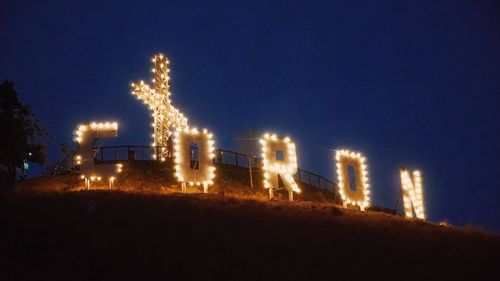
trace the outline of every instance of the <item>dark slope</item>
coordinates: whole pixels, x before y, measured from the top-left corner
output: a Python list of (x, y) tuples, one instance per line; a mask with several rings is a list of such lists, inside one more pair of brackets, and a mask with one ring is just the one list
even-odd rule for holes
[(212, 195), (149, 195), (118, 192), (89, 191), (85, 192), (30, 194), (20, 193), (0, 196), (0, 226), (1, 280), (169, 280), (186, 279), (209, 280), (336, 280), (340, 278), (378, 280), (460, 280), (499, 280), (500, 239), (474, 230), (455, 229), (417, 221), (411, 221), (385, 213), (342, 210), (332, 204), (305, 202), (274, 202), (243, 200)]

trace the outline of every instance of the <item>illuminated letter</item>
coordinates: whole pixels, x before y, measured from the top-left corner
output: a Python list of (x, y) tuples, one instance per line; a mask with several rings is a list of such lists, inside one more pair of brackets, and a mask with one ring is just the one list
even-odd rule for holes
[(186, 194), (186, 183), (189, 183), (191, 186), (196, 185), (203, 185), (205, 194), (208, 192), (208, 186), (213, 184), (214, 173), (215, 169), (213, 162), (214, 154), (214, 142), (212, 139), (213, 135), (205, 129), (201, 132), (195, 128), (193, 129), (186, 128), (175, 132), (174, 137), (175, 174), (182, 187), (182, 192)]
[[(360, 153), (356, 153), (345, 150), (336, 150), (336, 163), (338, 180), (339, 190), (345, 209), (348, 204), (359, 205), (361, 210), (364, 211), (366, 207), (368, 207), (370, 203), (369, 190), (369, 184), (367, 174), (367, 168), (365, 163), (365, 159)], [(351, 183), (349, 173), (349, 166), (352, 168), (353, 172), (355, 186), (355, 190), (351, 190)]]
[(75, 133), (75, 140), (79, 145), (79, 152), (75, 157), (76, 164), (80, 166), (81, 178), (85, 180), (85, 188), (90, 189), (92, 181), (101, 181), (102, 178), (107, 178), (109, 183), (109, 188), (112, 189), (116, 175), (116, 174), (121, 172), (122, 168), (122, 164), (102, 164), (96, 165), (94, 158), (94, 149), (93, 149), (96, 139), (102, 138), (115, 137), (117, 136), (118, 127), (118, 123), (97, 123), (93, 122), (85, 125), (79, 125)]
[(409, 172), (404, 168), (400, 169), (401, 180), (401, 184), (403, 197), (404, 209), (406, 217), (413, 218), (413, 209), (416, 217), (420, 219), (425, 220), (424, 208), (422, 186), (422, 182), (421, 175), (420, 171), (413, 171), (413, 180), (411, 177)]
[[(170, 152), (167, 152), (168, 142), (171, 132), (171, 127), (181, 129), (187, 127), (187, 120), (182, 113), (171, 104), (169, 86), (169, 73), (170, 71), (168, 67), (169, 61), (164, 55), (159, 54), (154, 56), (152, 60), (153, 64), (152, 72), (154, 77), (152, 81), (155, 89), (152, 89), (142, 81), (130, 84), (133, 89), (132, 94), (145, 103), (151, 111), (154, 121), (152, 125), (154, 129), (152, 146), (160, 146), (159, 156), (161, 161), (165, 161), (165, 159)], [(152, 156), (156, 159), (156, 154)]]
[(263, 166), (264, 176), (264, 187), (269, 189), (269, 198), (273, 199), (273, 188), (279, 188), (279, 177), (281, 177), (282, 181), (289, 193), (289, 200), (293, 202), (293, 191), (300, 193), (300, 190), (292, 176), (297, 172), (297, 162), (295, 144), (287, 137), (283, 139), (279, 138), (275, 135), (270, 136), (269, 134), (265, 134), (260, 140), (262, 147)]

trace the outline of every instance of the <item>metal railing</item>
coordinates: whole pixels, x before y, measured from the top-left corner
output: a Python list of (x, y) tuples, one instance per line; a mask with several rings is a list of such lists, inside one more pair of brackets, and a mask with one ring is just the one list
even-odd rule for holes
[[(96, 163), (114, 162), (123, 161), (152, 161), (159, 159), (160, 151), (167, 149), (166, 147), (158, 146), (146, 146), (134, 145), (132, 146), (111, 146), (94, 148), (95, 152), (94, 154)], [(216, 149), (215, 151), (214, 164), (223, 165), (239, 168), (248, 168), (250, 164), (254, 168), (260, 169), (262, 164), (262, 159), (258, 157), (252, 156), (249, 157), (245, 154), (228, 150)], [(336, 189), (336, 183), (322, 176), (302, 169), (298, 169), (294, 177), (296, 180), (314, 187), (327, 190), (334, 192)], [(193, 152), (197, 149), (193, 146)]]
[(134, 145), (130, 146), (111, 146), (94, 148), (94, 158), (97, 163), (104, 162), (112, 162), (133, 160), (144, 161), (150, 161), (158, 159), (161, 151), (167, 149), (166, 147), (158, 146), (147, 146)]

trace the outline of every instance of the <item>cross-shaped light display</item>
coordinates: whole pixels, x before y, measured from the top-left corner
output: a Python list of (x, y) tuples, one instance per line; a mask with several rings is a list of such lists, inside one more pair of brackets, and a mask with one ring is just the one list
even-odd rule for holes
[(152, 112), (153, 121), (152, 125), (154, 129), (152, 147), (159, 147), (158, 151), (152, 156), (156, 159), (158, 156), (160, 161), (164, 161), (169, 154), (169, 148), (168, 141), (170, 137), (172, 128), (183, 129), (187, 127), (188, 121), (186, 117), (177, 109), (171, 105), (169, 86), (169, 60), (162, 54), (157, 54), (152, 59), (153, 67), (151, 70), (153, 73), (153, 89), (143, 81), (131, 84), (133, 89), (132, 94), (145, 103)]

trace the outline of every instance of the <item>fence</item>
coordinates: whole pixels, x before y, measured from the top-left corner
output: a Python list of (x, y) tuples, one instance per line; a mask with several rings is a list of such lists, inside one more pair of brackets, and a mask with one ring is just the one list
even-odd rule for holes
[[(160, 152), (167, 147), (155, 146), (109, 146), (107, 147), (94, 148), (95, 152), (95, 159), (96, 163), (126, 161), (152, 161), (159, 158)], [(250, 158), (245, 154), (237, 152), (219, 149), (215, 150), (214, 164), (225, 165), (240, 168), (247, 168), (252, 164), (252, 168), (256, 168), (260, 169), (262, 164), (262, 158), (250, 156)], [(298, 169), (294, 177), (297, 180), (301, 182), (317, 188), (333, 191), (336, 191), (336, 183), (322, 176), (302, 169)], [(191, 148), (195, 151), (196, 151), (196, 148)]]
[(160, 152), (167, 147), (155, 146), (156, 147), (148, 146), (144, 146), (134, 145), (132, 146), (110, 146), (104, 147), (94, 148), (94, 157), (97, 163), (104, 162), (113, 162), (133, 160), (144, 161), (151, 161), (159, 158)]

